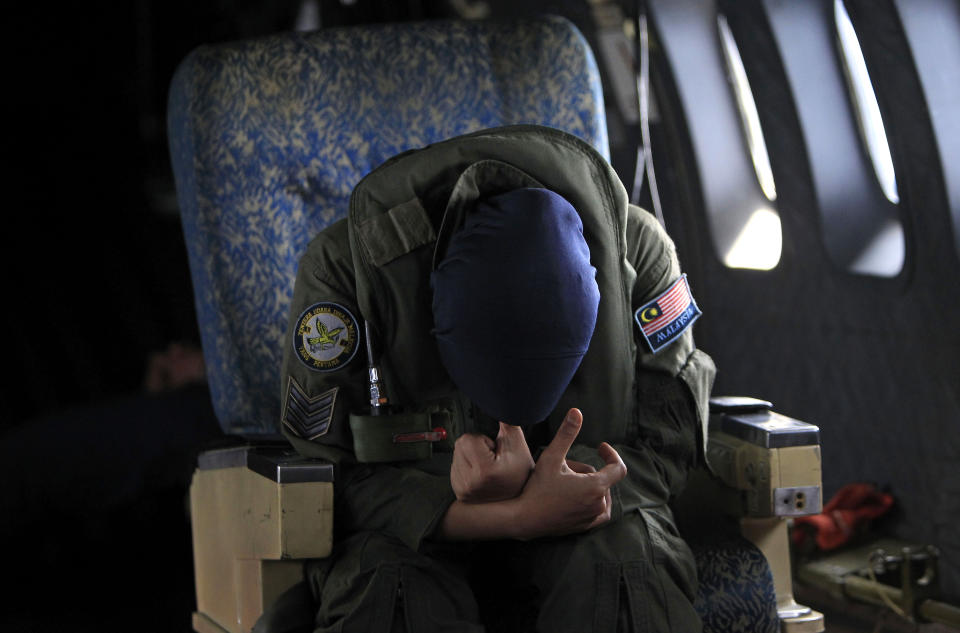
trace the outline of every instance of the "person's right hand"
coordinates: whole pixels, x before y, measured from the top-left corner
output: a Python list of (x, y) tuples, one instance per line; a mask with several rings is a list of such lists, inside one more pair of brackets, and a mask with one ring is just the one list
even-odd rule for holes
[(458, 501), (480, 503), (511, 499), (519, 495), (535, 466), (521, 427), (500, 423), (500, 431), (495, 441), (481, 434), (464, 434), (456, 441), (451, 468), (451, 484)]
[(516, 501), (520, 504), (517, 536), (523, 540), (583, 532), (610, 520), (612, 502), (610, 488), (626, 476), (627, 469), (619, 455), (608, 443), (602, 443), (598, 449), (599, 456), (607, 463), (600, 471), (593, 472), (591, 467), (577, 463), (569, 464), (566, 455), (578, 435), (583, 420), (582, 413), (577, 409), (570, 409), (550, 445), (542, 452), (528, 481)]

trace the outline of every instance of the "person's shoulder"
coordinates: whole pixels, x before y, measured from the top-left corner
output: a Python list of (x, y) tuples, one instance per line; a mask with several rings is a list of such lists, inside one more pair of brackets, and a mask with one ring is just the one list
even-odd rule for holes
[(674, 243), (654, 214), (638, 206), (630, 204), (627, 210), (627, 221), (626, 234), (628, 259), (636, 265), (645, 261), (650, 262), (677, 258)]
[(300, 258), (300, 267), (308, 269), (316, 276), (320, 278), (325, 278), (329, 281), (331, 277), (339, 281), (352, 276), (353, 264), (349, 240), (348, 224), (346, 219), (342, 219), (331, 224), (315, 235)]
[(346, 218), (334, 222), (327, 226), (314, 236), (309, 243), (305, 252), (306, 256), (314, 256), (329, 252), (337, 253), (338, 252), (349, 251), (349, 247), (348, 224)]

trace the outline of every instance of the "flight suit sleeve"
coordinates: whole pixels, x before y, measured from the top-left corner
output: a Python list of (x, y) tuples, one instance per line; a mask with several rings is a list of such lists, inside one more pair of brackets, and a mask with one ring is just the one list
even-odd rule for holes
[[(687, 326), (681, 334), (655, 351), (642, 333), (637, 319), (634, 315), (633, 330), (636, 348), (635, 389), (636, 408), (628, 424), (625, 442), (613, 444), (627, 465), (628, 477), (614, 488), (613, 520), (638, 507), (652, 507), (666, 504), (684, 489), (688, 472), (702, 457), (709, 396), (716, 370), (711, 358), (695, 346), (692, 327)], [(682, 273), (673, 242), (653, 215), (631, 205), (628, 216), (627, 237), (627, 259), (637, 272), (631, 298), (633, 315), (674, 287), (678, 280), (683, 284)], [(602, 466), (588, 451), (583, 451), (583, 460), (597, 467)]]
[[(635, 436), (634, 445), (641, 451), (652, 451), (659, 464), (670, 498), (680, 493), (685, 485), (687, 473), (702, 457), (708, 411), (708, 401), (716, 370), (711, 358), (695, 346), (692, 322), (686, 325), (680, 336), (655, 351), (640, 329), (642, 318), (635, 316), (633, 324), (634, 338), (637, 348), (635, 385), (636, 393)], [(637, 273), (632, 295), (632, 310), (635, 315), (674, 286), (683, 275), (673, 242), (653, 215), (637, 207), (630, 206), (628, 218), (627, 237), (628, 258)], [(695, 316), (700, 314), (691, 291), (690, 296)]]
[(335, 527), (337, 536), (363, 531), (377, 531), (397, 539), (413, 549), (418, 549), (423, 538), (430, 535), (454, 499), (448, 476), (428, 473), (411, 466), (390, 464), (358, 464), (355, 458), (349, 423), (350, 413), (368, 410), (369, 391), (362, 315), (357, 307), (353, 267), (349, 253), (346, 223), (342, 222), (332, 226), (314, 239), (299, 264), (285, 341), (281, 377), (281, 431), (301, 455), (328, 459), (336, 464), (335, 485)]

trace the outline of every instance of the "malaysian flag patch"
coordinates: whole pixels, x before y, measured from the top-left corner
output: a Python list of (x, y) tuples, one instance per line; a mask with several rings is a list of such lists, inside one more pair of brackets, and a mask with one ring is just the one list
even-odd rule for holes
[(635, 313), (635, 319), (652, 352), (657, 353), (676, 339), (702, 314), (690, 292), (686, 274), (682, 274), (667, 290), (654, 300), (640, 307)]

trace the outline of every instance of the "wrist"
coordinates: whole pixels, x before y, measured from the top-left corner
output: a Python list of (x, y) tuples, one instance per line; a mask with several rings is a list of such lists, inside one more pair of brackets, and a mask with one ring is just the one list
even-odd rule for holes
[(437, 533), (439, 539), (445, 541), (470, 541), (512, 539), (525, 540), (522, 509), (515, 498), (510, 500), (484, 503), (470, 503), (457, 500), (450, 505), (440, 523)]
[(499, 502), (503, 507), (506, 528), (505, 533), (506, 538), (514, 540), (525, 541), (530, 540), (528, 517), (524, 507), (521, 495), (501, 502)]

